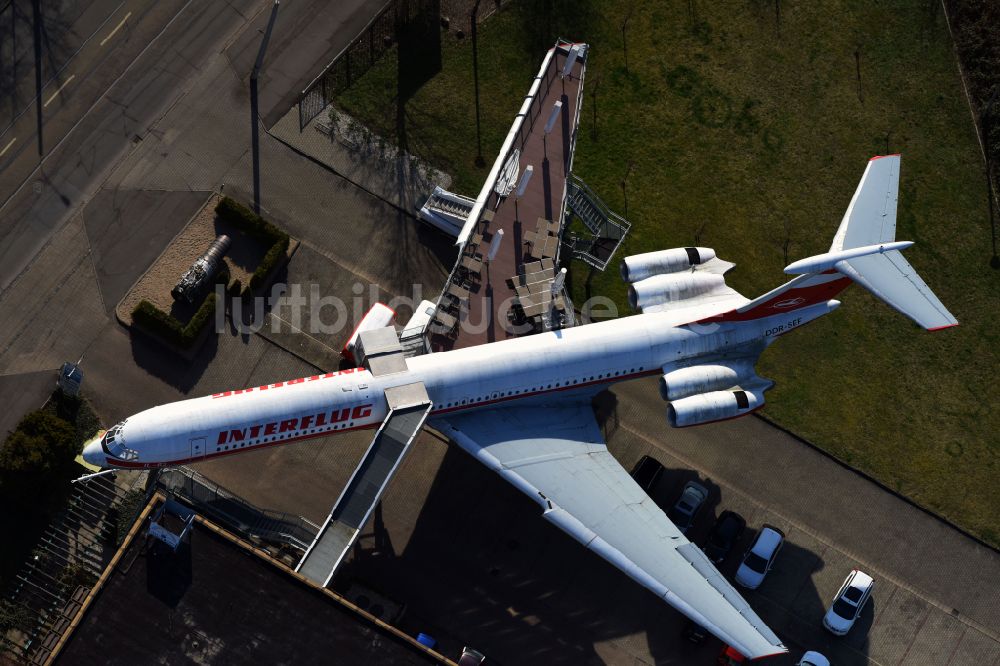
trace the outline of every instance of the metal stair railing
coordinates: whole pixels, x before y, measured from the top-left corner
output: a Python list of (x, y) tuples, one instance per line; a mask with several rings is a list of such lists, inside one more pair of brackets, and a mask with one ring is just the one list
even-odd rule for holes
[(179, 467), (165, 470), (160, 474), (159, 485), (197, 511), (232, 530), (243, 535), (273, 542), (284, 543), (305, 550), (314, 539), (320, 527), (298, 515), (259, 508), (188, 468)]
[(570, 174), (567, 179), (567, 186), (570, 190), (567, 203), (572, 212), (578, 216), (591, 232), (603, 238), (621, 240), (630, 227), (630, 223), (618, 214), (610, 210), (600, 197), (595, 194), (584, 181), (574, 174)]

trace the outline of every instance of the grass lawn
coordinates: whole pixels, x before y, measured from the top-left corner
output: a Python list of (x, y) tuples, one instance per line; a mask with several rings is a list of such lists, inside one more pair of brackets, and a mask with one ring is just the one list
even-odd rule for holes
[[(845, 293), (841, 310), (777, 344), (760, 359), (760, 373), (778, 382), (768, 396), (766, 416), (993, 544), (1000, 544), (1000, 464), (1000, 413), (996, 401), (1000, 273), (988, 267), (991, 253), (984, 169), (943, 14), (937, 2), (883, 2), (780, 3), (780, 23), (773, 2), (550, 2), (513, 4), (480, 25), (479, 48), (483, 155), (490, 166), (546, 50), (559, 35), (591, 44), (575, 171), (615, 210), (626, 212), (621, 181), (630, 167), (627, 216), (634, 226), (621, 255), (692, 244), (714, 247), (720, 256), (739, 265), (728, 277), (729, 284), (751, 298), (781, 283), (786, 263), (827, 250), (869, 157), (887, 152), (903, 153), (897, 237), (918, 243), (905, 255), (963, 325), (940, 333), (925, 333), (857, 287)], [(393, 51), (337, 100), (344, 109), (456, 177), (453, 189), (475, 197), (489, 168), (477, 168), (471, 44), (448, 35), (443, 38), (442, 69), (405, 100), (396, 95), (397, 57)], [(593, 279), (593, 293), (610, 296), (626, 314), (625, 288), (613, 268)], [(576, 298), (581, 297), (585, 266), (574, 263)], [(628, 67), (626, 71), (621, 26), (627, 15)]]

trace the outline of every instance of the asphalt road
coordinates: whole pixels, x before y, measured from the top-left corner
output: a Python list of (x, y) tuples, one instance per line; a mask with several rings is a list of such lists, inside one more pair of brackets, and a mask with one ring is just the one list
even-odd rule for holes
[(17, 139), (0, 164), (0, 260), (0, 291), (7, 289), (78, 206), (83, 204), (115, 163), (147, 134), (149, 128), (168, 106), (184, 92), (183, 84), (213, 51), (217, 51), (243, 19), (238, 7), (248, 12), (255, 3), (192, 3), (188, 0), (166, 0), (159, 2), (130, 0), (115, 14), (123, 17), (99, 40), (93, 37), (73, 60), (79, 75), (60, 93), (63, 97), (45, 126), (46, 141), (51, 147), (40, 164), (34, 148), (33, 114), (24, 114), (0, 138), (4, 145)]
[[(199, 193), (221, 186), (245, 199), (249, 189), (248, 131), (233, 118), (248, 118), (245, 76), (227, 55), (270, 3), (174, 5), (180, 17), (89, 107), (46, 164), (46, 180), (35, 177), (0, 212), (0, 402), (27, 409), (24, 394), (39, 390), (60, 362), (84, 357), (85, 387), (107, 424), (163, 401), (309, 374), (311, 366), (259, 336), (226, 331), (186, 365), (144, 339), (130, 337), (109, 315), (114, 299), (144, 270)], [(790, 534), (780, 566), (752, 602), (796, 648), (821, 647), (835, 651), (837, 664), (942, 664), (1000, 663), (999, 556), (761, 421), (750, 419), (682, 431), (668, 430), (655, 386), (641, 381), (617, 387), (617, 418), (609, 429), (609, 447), (627, 468), (643, 454), (655, 455), (670, 471), (659, 491), (666, 502), (686, 478), (698, 477), (713, 487), (713, 501), (695, 531), (696, 539), (719, 510), (733, 507), (755, 528), (772, 521)], [(712, 645), (694, 650), (679, 639), (682, 617), (541, 519), (536, 505), (460, 452), (425, 433), (403, 466), (366, 533), (349, 571), (408, 607), (406, 622), (438, 632), (442, 640), (474, 644), (504, 663), (694, 663), (711, 657)], [(303, 242), (304, 252), (288, 266), (287, 280), (321, 284), (332, 294), (351, 300), (355, 283), (377, 283), (389, 294), (406, 294), (415, 283), (434, 293), (452, 260), (449, 243), (422, 230), (411, 219), (262, 135), (264, 208)], [(201, 471), (258, 504), (322, 519), (368, 443), (368, 433), (249, 453), (201, 465)], [(866, 629), (835, 643), (817, 630), (816, 618), (851, 565), (871, 569), (879, 585)], [(279, 32), (275, 44), (297, 45)]]

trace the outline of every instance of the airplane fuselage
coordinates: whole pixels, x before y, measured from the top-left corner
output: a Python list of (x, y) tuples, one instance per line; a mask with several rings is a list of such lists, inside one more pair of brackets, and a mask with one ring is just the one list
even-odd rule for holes
[(262, 447), (285, 444), (350, 430), (378, 427), (388, 414), (385, 389), (422, 381), (433, 406), (430, 419), (511, 401), (533, 401), (541, 404), (570, 392), (598, 392), (619, 381), (661, 374), (663, 366), (710, 354), (717, 355), (756, 344), (762, 349), (775, 337), (831, 310), (825, 304), (809, 309), (738, 325), (706, 326), (682, 325), (669, 313), (644, 314), (446, 352), (418, 356), (407, 360), (408, 371), (378, 377), (361, 368), (317, 375), (185, 400), (144, 410), (115, 426), (101, 444), (100, 454), (91, 446), (89, 459), (102, 454), (104, 466), (143, 468), (188, 463)]

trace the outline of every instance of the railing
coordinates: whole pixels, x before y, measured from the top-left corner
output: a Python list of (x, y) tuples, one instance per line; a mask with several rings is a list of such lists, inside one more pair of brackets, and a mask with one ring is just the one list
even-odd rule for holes
[(379, 12), (365, 27), (360, 34), (333, 59), (316, 78), (312, 80), (302, 92), (299, 99), (299, 118), (300, 132), (333, 101), (334, 97), (345, 89), (366, 72), (396, 43), (400, 28), (435, 5), (427, 0), (389, 0)]
[[(568, 194), (567, 205), (581, 220), (593, 235), (590, 240), (582, 240), (572, 235), (568, 242), (572, 249), (574, 257), (579, 259), (601, 271), (605, 270), (611, 258), (632, 225), (621, 216), (609, 209), (605, 203), (581, 179), (571, 174), (567, 180)], [(615, 241), (616, 245), (608, 255), (607, 259), (602, 259), (591, 252), (597, 239), (606, 239)]]
[(144, 504), (145, 494), (142, 487), (146, 475), (133, 475), (121, 483), (105, 474), (74, 485), (66, 505), (52, 521), (38, 540), (22, 568), (10, 582), (4, 596), (4, 626), (0, 633), (0, 653), (5, 651), (17, 655), (18, 659), (39, 663), (46, 659), (54, 643), (80, 606), (81, 598), (97, 579), (114, 554), (122, 536)]
[(302, 516), (258, 508), (187, 467), (162, 470), (157, 485), (190, 506), (201, 514), (239, 534), (267, 541), (288, 544), (305, 551), (318, 533), (319, 527)]

